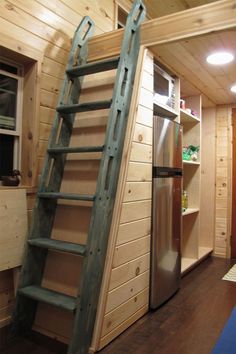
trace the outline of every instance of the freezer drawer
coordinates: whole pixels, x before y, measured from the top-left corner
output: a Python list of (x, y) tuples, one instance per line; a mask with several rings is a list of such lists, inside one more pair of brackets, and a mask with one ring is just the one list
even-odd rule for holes
[(181, 223), (181, 197), (182, 193), (181, 188), (181, 177), (171, 177), (167, 178), (153, 178), (153, 199), (152, 222), (152, 233), (151, 256), (151, 283), (150, 306), (153, 310), (170, 298), (179, 288), (181, 264), (180, 251)]

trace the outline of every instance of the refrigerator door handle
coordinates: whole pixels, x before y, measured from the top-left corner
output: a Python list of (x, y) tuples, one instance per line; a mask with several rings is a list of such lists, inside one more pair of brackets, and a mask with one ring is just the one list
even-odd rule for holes
[(162, 178), (175, 177), (182, 177), (182, 169), (178, 168), (174, 168), (164, 167), (153, 166), (153, 178), (158, 178), (158, 177)]

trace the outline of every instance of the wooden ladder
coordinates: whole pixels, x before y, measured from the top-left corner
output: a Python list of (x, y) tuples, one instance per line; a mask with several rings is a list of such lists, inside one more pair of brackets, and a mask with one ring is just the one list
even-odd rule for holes
[[(118, 180), (125, 134), (139, 49), (139, 26), (145, 15), (145, 8), (141, 0), (137, 0), (134, 5), (128, 17), (120, 57), (87, 63), (88, 49), (88, 40), (93, 31), (94, 25), (90, 18), (85, 17), (79, 26), (74, 37), (58, 105), (50, 137), (45, 161), (38, 190), (31, 229), (29, 233), (28, 244), (23, 265), (13, 318), (13, 333), (30, 331), (34, 322), (38, 302), (46, 303), (74, 313), (74, 320), (73, 331), (68, 350), (68, 354), (87, 354), (91, 344), (102, 279), (112, 215)], [(93, 202), (92, 212), (86, 246), (52, 239), (51, 236), (57, 204), (61, 199)], [(84, 257), (81, 279), (77, 297), (68, 296), (41, 286), (46, 259), (48, 250), (70, 253)], [(73, 193), (61, 193), (60, 190), (67, 154), (102, 152), (96, 191), (95, 195), (80, 195)], [(110, 108), (104, 146), (69, 147), (75, 115), (81, 112), (97, 110)], [(82, 85), (83, 76), (110, 70), (117, 68), (117, 70), (112, 100), (78, 104)]]

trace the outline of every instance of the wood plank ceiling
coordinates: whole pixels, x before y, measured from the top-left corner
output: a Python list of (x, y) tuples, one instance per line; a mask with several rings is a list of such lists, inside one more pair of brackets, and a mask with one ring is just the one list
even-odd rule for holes
[[(152, 48), (158, 60), (169, 68), (174, 73), (181, 78), (181, 96), (192, 95), (202, 93), (204, 106), (211, 106), (215, 104), (226, 104), (235, 103), (236, 99), (236, 95), (230, 91), (230, 87), (236, 83), (236, 29), (234, 30), (221, 32), (171, 43), (156, 46)], [(146, 0), (146, 4), (149, 16), (153, 18), (162, 16), (182, 10), (212, 2), (211, 0), (206, 1), (202, 0), (167, 0), (163, 1), (157, 0)], [(206, 57), (209, 53), (224, 50), (230, 51), (235, 56), (235, 60), (231, 63), (223, 66), (217, 66), (211, 65), (206, 62)]]

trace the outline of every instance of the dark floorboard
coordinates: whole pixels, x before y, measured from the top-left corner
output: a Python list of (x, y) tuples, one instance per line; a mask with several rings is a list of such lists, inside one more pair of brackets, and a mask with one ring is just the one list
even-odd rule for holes
[[(181, 284), (181, 288), (175, 296), (163, 306), (154, 312), (150, 312), (138, 321), (105, 348), (98, 353), (102, 354), (210, 354), (213, 347), (231, 312), (236, 303), (236, 283), (221, 280), (222, 276), (226, 273), (233, 263), (227, 260), (216, 258), (209, 258), (182, 279)], [(48, 339), (42, 336), (35, 334), (26, 339), (18, 338), (13, 342), (6, 344), (7, 330), (0, 331), (0, 354), (65, 354), (66, 350), (65, 346)]]

